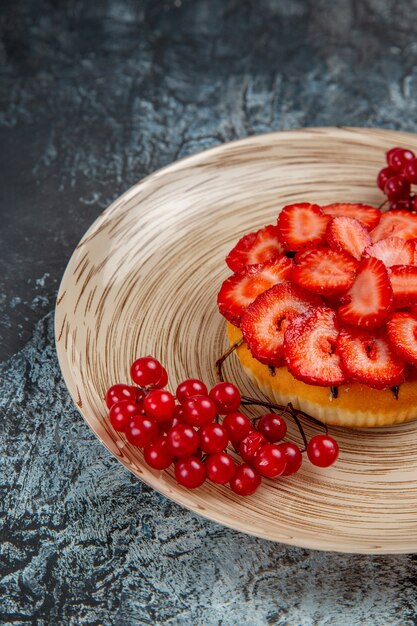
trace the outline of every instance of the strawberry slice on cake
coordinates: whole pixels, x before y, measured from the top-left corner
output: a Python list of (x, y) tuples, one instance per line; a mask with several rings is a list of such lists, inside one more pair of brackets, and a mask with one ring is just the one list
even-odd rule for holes
[(401, 384), (404, 380), (404, 371), (405, 367), (404, 360), (394, 352), (383, 330), (371, 332), (355, 328), (346, 328), (341, 329), (337, 341), (337, 350), (341, 358), (343, 368), (348, 376), (353, 380), (377, 389), (384, 389)]
[(241, 328), (243, 336), (251, 351), (252, 355), (262, 363), (277, 367), (284, 363), (284, 333), (289, 323), (294, 317), (313, 310), (317, 307), (322, 305), (323, 301), (319, 296), (310, 293), (297, 286), (287, 282), (275, 286), (261, 294), (248, 308), (242, 317)]
[(328, 216), (324, 215), (319, 206), (315, 204), (307, 203), (300, 203), (298, 204), (288, 205), (283, 208), (278, 217), (278, 226), (280, 239), (286, 250), (295, 251), (305, 248), (311, 248), (325, 242), (325, 236), (327, 224), (329, 220)]
[(297, 379), (313, 385), (332, 386), (339, 385), (346, 381), (346, 375), (342, 367), (340, 355), (336, 353), (336, 344), (339, 331), (335, 312), (329, 308), (322, 306), (312, 311), (294, 318), (289, 324), (284, 336), (284, 349), (285, 359), (288, 369)]
[(338, 310), (338, 315), (340, 322), (358, 327), (375, 328), (385, 323), (389, 317), (393, 306), (393, 292), (387, 270), (382, 261), (373, 257), (362, 259), (359, 265), (356, 277), (351, 287), (344, 298), (345, 303)]
[(345, 253), (327, 248), (312, 250), (296, 257), (296, 263), (291, 277), (292, 281), (307, 290), (323, 295), (330, 295), (345, 292), (354, 283), (357, 266), (357, 261)]
[(230, 277), (224, 281), (220, 290), (217, 298), (219, 310), (223, 316), (237, 326), (240, 326), (241, 317), (245, 310), (255, 299), (260, 294), (274, 285), (288, 280), (291, 274), (293, 266), (293, 261), (285, 256), (257, 265), (251, 266), (247, 269)]
[(323, 213), (332, 217), (338, 217), (338, 216), (355, 218), (365, 226), (367, 230), (371, 230), (375, 228), (379, 222), (381, 217), (381, 213), (380, 210), (369, 205), (358, 203), (335, 203), (323, 206), (321, 208)]
[(387, 324), (388, 339), (396, 353), (402, 356), (406, 362), (410, 363), (417, 366), (417, 317), (409, 312), (395, 312), (390, 320)]
[(280, 255), (284, 252), (284, 248), (278, 237), (279, 230), (277, 225), (269, 225), (257, 231), (250, 233), (242, 237), (230, 252), (226, 258), (226, 262), (230, 269), (235, 272), (239, 272), (243, 270), (248, 266), (263, 263)]

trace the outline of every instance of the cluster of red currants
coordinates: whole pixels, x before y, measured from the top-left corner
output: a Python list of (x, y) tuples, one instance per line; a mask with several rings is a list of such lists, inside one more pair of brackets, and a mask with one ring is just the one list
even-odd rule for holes
[[(276, 413), (267, 413), (256, 419), (256, 427), (246, 415), (238, 411), (241, 403), (241, 395), (236, 386), (228, 382), (220, 382), (209, 391), (204, 383), (197, 379), (188, 379), (179, 384), (174, 395), (165, 389), (169, 378), (164, 367), (154, 357), (141, 357), (132, 364), (130, 372), (135, 385), (117, 384), (109, 388), (106, 394), (110, 422), (114, 429), (124, 433), (130, 443), (143, 449), (144, 459), (149, 466), (158, 470), (167, 469), (173, 462), (175, 476), (178, 483), (188, 488), (200, 487), (207, 478), (217, 484), (229, 483), (231, 490), (240, 495), (249, 495), (255, 492), (261, 483), (262, 477), (288, 476), (298, 471), (302, 462), (302, 450), (293, 443), (282, 441), (288, 429), (283, 416)], [(323, 434), (313, 437), (308, 443), (306, 451), (312, 464), (322, 467), (330, 466), (338, 457), (338, 446), (333, 438)], [(230, 442), (243, 461), (239, 465), (227, 451)]]
[(386, 158), (387, 166), (380, 170), (377, 179), (378, 187), (385, 193), (390, 203), (390, 209), (399, 209), (413, 211), (417, 211), (417, 198), (416, 194), (412, 194), (411, 185), (417, 184), (417, 159), (414, 153), (410, 150), (399, 147), (394, 147), (386, 152)]

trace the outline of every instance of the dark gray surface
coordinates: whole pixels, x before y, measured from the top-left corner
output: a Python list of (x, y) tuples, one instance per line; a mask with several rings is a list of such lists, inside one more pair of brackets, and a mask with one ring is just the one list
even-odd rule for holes
[(92, 221), (116, 196), (145, 175), (182, 156), (225, 141), (268, 130), (321, 125), (354, 125), (417, 130), (416, 0), (400, 4), (392, 0), (337, 1), (273, 0), (79, 1), (3, 0), (0, 6), (0, 218), (0, 273), (1, 549), (0, 622), (18, 624), (169, 624), (278, 625), (416, 624), (416, 569), (414, 556), (372, 557), (326, 554), (267, 543), (209, 523), (171, 503), (137, 481), (95, 440), (69, 399), (59, 371), (53, 343), (53, 307), (59, 281), (74, 246)]

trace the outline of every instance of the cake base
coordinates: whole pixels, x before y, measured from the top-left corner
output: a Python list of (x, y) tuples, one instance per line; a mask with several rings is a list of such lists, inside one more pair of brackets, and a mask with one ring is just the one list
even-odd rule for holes
[[(411, 380), (404, 383), (399, 387), (398, 400), (391, 390), (377, 390), (356, 382), (338, 386), (338, 398), (333, 398), (329, 387), (322, 387), (307, 384), (294, 378), (285, 366), (274, 370), (254, 359), (245, 342), (235, 351), (246, 373), (265, 395), (278, 404), (286, 405), (291, 402), (295, 409), (299, 409), (326, 424), (354, 428), (370, 428), (388, 426), (417, 419), (417, 380)], [(240, 340), (242, 336), (240, 329), (227, 322), (227, 334), (231, 345)]]

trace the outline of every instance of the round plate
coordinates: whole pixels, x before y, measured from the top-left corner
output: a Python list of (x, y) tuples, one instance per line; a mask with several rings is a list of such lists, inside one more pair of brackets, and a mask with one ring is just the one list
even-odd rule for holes
[[(327, 128), (272, 133), (221, 146), (182, 160), (152, 175), (129, 190), (98, 218), (78, 245), (65, 272), (59, 292), (56, 309), (56, 338), (59, 360), (68, 389), (85, 420), (104, 445), (137, 476), (164, 495), (199, 514), (236, 529), (268, 539), (304, 547), (357, 553), (396, 553), (417, 551), (417, 423), (412, 423), (383, 430), (353, 431), (331, 428), (340, 445), (340, 458), (334, 467), (322, 470), (305, 461), (300, 472), (294, 477), (263, 481), (262, 487), (250, 498), (237, 497), (230, 489), (207, 482), (197, 490), (186, 490), (175, 483), (172, 470), (156, 472), (145, 465), (141, 452), (110, 427), (103, 398), (108, 387), (117, 382), (129, 382), (129, 364), (140, 355), (153, 354), (165, 364), (169, 373), (171, 391), (185, 377), (200, 377), (209, 386), (215, 383), (215, 362), (227, 346), (225, 322), (217, 311), (216, 294), (229, 272), (223, 259), (241, 235), (275, 221), (280, 206), (297, 201), (323, 203), (357, 201), (379, 205), (383, 199), (374, 180), (384, 163), (384, 151), (395, 144), (417, 149), (417, 136), (405, 133), (363, 129)], [(259, 396), (259, 391), (251, 386), (233, 354), (226, 364), (226, 378), (236, 382), (244, 393)], [(296, 427), (289, 423), (289, 436), (300, 442)], [(309, 434), (319, 430), (307, 425)]]

